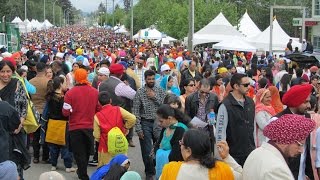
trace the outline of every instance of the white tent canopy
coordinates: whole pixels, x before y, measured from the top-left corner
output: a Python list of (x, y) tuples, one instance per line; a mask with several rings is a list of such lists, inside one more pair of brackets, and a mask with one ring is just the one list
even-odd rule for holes
[(170, 42), (176, 41), (178, 40), (174, 38), (169, 36), (165, 36), (167, 37), (164, 37), (160, 39), (154, 41), (155, 43), (159, 43), (161, 40), (161, 45), (167, 44), (166, 45), (170, 44)]
[(257, 48), (252, 45), (243, 38), (235, 37), (233, 38), (228, 40), (224, 40), (218, 43), (213, 46), (214, 49), (228, 50), (241, 51), (252, 52), (256, 52)]
[(256, 36), (261, 33), (261, 31), (256, 25), (250, 17), (246, 11), (245, 13), (240, 20), (239, 27), (239, 29), (238, 30), (247, 37), (252, 37)]
[(13, 23), (18, 23), (18, 24), (23, 22), (20, 18), (16, 16), (12, 22)]
[(116, 33), (128, 33), (128, 32), (125, 27), (124, 25), (118, 26), (120, 25), (115, 25), (117, 26), (113, 27), (113, 29), (115, 32)]
[[(287, 44), (289, 41), (289, 39), (292, 39), (281, 27), (276, 19), (273, 22), (273, 38), (272, 49), (275, 51), (284, 51), (287, 46)], [(270, 32), (270, 26), (261, 33), (256, 36), (249, 39), (249, 41), (251, 44), (255, 46), (259, 49), (267, 51), (269, 50)], [(302, 44), (296, 41), (294, 39), (292, 45), (293, 48), (297, 47), (300, 49)]]
[(52, 25), (47, 19), (42, 23), (41, 27), (46, 28), (50, 28), (54, 26), (55, 25)]
[(224, 40), (231, 39), (235, 37), (245, 37), (233, 27), (232, 26), (221, 12), (220, 12), (218, 16), (215, 18), (207, 25), (193, 35), (193, 44), (196, 45), (205, 43), (220, 42)]
[(162, 37), (162, 33), (156, 29), (154, 28), (147, 28), (145, 29), (138, 30), (140, 31), (132, 37), (134, 38), (137, 39), (161, 39)]

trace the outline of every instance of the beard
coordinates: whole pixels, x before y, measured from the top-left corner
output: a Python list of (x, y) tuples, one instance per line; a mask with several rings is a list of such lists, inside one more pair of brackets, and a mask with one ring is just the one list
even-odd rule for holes
[(150, 88), (153, 88), (155, 84), (156, 83), (146, 83), (146, 86)]

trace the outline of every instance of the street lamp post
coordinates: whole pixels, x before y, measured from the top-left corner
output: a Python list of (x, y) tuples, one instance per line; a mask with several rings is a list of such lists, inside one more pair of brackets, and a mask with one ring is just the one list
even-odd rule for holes
[(130, 30), (131, 28), (130, 34), (132, 41), (133, 39), (133, 0), (131, 0), (131, 25)]
[(189, 0), (189, 24), (188, 41), (188, 51), (193, 52), (193, 43), (194, 27), (194, 0)]
[(115, 7), (114, 4), (114, 0), (113, 1), (113, 27), (115, 26), (114, 19), (115, 21), (114, 16)]
[(46, 12), (45, 14), (46, 7), (45, 9), (46, 0), (44, 0), (44, 22), (46, 18)]
[(55, 26), (55, 7), (54, 9), (55, 5), (55, 3), (59, 0), (55, 0), (53, 4), (53, 23)]
[(24, 3), (24, 7), (25, 15), (24, 13), (25, 19), (26, 21), (27, 17), (27, 0), (24, 1), (25, 5)]
[(66, 11), (70, 9), (68, 8), (64, 10), (64, 23), (66, 26)]

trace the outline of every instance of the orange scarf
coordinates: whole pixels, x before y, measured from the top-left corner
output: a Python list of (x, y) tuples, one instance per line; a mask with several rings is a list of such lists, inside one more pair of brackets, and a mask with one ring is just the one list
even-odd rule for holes
[[(234, 180), (233, 172), (232, 171), (229, 165), (221, 161), (216, 161), (215, 165), (213, 168), (209, 169), (209, 175), (208, 175), (210, 180)], [(181, 166), (184, 162), (170, 162), (170, 163), (165, 165), (162, 172), (161, 176), (161, 180), (176, 180)]]

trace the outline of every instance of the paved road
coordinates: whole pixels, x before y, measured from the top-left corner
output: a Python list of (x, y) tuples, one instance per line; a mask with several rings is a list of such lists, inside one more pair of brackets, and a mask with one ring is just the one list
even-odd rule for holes
[[(137, 136), (135, 135), (133, 139), (136, 146), (136, 147), (132, 148), (131, 146), (129, 149), (128, 156), (131, 161), (131, 165), (130, 170), (138, 172), (141, 176), (143, 179), (144, 177), (144, 167), (141, 155), (141, 153), (139, 141)], [(40, 164), (32, 164), (30, 168), (26, 171), (24, 171), (24, 174), (25, 180), (37, 180), (41, 173), (52, 170), (51, 169), (51, 165), (49, 164), (42, 164), (38, 163)], [(78, 179), (76, 173), (66, 173), (64, 167), (63, 162), (64, 161), (59, 158), (57, 169), (58, 172), (64, 175), (67, 180), (74, 180)], [(91, 175), (96, 169), (97, 168), (88, 166), (88, 174)], [(76, 167), (76, 165), (73, 166)]]

